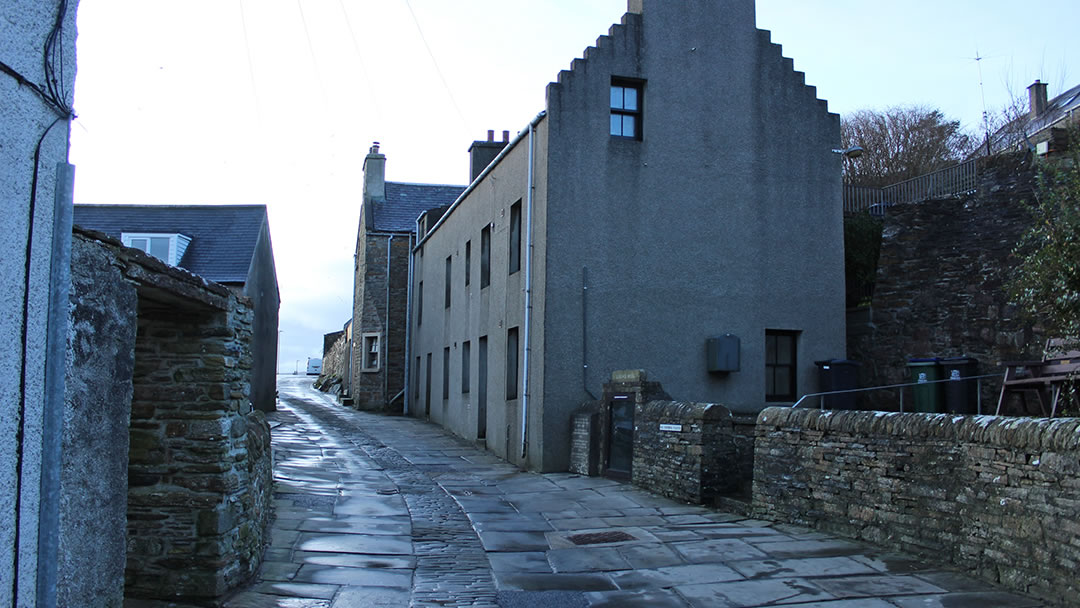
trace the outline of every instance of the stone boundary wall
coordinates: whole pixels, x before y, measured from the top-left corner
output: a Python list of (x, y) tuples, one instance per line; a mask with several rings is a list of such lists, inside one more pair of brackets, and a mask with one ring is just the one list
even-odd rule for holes
[(759, 415), (756, 442), (753, 511), (759, 517), (810, 526), (834, 533), (943, 560), (993, 582), (1061, 604), (1070, 604), (1080, 595), (1080, 579), (1076, 579), (1080, 547), (1080, 419), (1042, 419), (865, 412), (845, 412), (768, 408)]
[(707, 503), (719, 495), (736, 489), (739, 480), (732, 416), (729, 410), (719, 405), (713, 404), (661, 401), (652, 401), (636, 406), (634, 414), (634, 435), (632, 477), (633, 484), (666, 497), (697, 504)]
[[(73, 428), (94, 429), (101, 437), (65, 437), (62, 546), (71, 546), (99, 530), (101, 546), (69, 552), (64, 559), (89, 566), (80, 570), (81, 576), (108, 579), (96, 584), (100, 592), (85, 584), (61, 592), (74, 605), (83, 605), (90, 592), (107, 604), (121, 587), (128, 598), (214, 600), (249, 580), (261, 562), (273, 500), (270, 432), (263, 412), (253, 410), (251, 399), (253, 310), (250, 301), (217, 284), (129, 248), (101, 234), (76, 228), (73, 240), (72, 332), (66, 418)], [(117, 557), (122, 576), (92, 565), (101, 555)]]
[(322, 370), (321, 374), (315, 382), (315, 387), (324, 392), (332, 393), (340, 399), (345, 392), (343, 384), (347, 380), (350, 349), (349, 348), (349, 332), (340, 331), (324, 336), (324, 346)]

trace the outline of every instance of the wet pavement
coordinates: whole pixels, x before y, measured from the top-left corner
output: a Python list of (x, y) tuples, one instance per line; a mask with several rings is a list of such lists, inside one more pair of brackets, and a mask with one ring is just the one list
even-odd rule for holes
[(465, 606), (517, 608), (799, 606), (805, 608), (1028, 608), (1042, 604), (930, 563), (799, 527), (778, 524), (661, 498), (624, 483), (566, 473), (529, 474), (423, 420), (365, 414), (339, 406), (310, 387), (309, 376), (279, 376), (280, 411), (272, 415), (276, 509), (272, 540), (256, 583), (227, 602), (226, 608), (374, 608)]

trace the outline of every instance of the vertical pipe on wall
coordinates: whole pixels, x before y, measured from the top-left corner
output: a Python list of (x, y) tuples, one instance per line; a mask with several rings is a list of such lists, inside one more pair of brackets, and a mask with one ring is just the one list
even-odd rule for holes
[[(410, 235), (408, 245), (407, 302), (405, 330), (405, 366), (403, 410), (404, 415), (410, 415), (412, 394), (409, 389), (412, 385), (412, 374), (416, 372), (411, 367), (412, 352), (411, 333), (411, 324), (414, 317), (413, 312), (413, 303), (414, 259), (415, 254), (414, 249), (413, 235)], [(417, 230), (414, 234), (418, 235), (419, 218), (417, 218)]]
[(64, 415), (68, 320), (70, 305), (69, 301), (71, 246), (73, 211), (74, 166), (64, 162), (57, 164), (52, 237), (46, 346), (44, 406), (42, 417), (42, 442), (39, 514), (37, 592), (37, 607), (44, 608), (56, 606), (56, 593), (59, 546), (59, 514), (63, 419)]
[[(380, 346), (379, 358), (382, 363), (380, 370), (383, 376), (383, 389), (385, 406), (388, 410), (390, 405), (388, 383), (389, 379), (388, 350), (390, 321), (391, 281), (391, 253), (394, 235), (389, 235), (387, 242), (386, 273), (386, 288), (383, 336)], [(365, 357), (367, 353), (362, 353)]]
[(527, 453), (528, 400), (530, 393), (529, 385), (530, 337), (531, 302), (532, 290), (531, 280), (533, 251), (532, 217), (534, 193), (534, 155), (535, 121), (528, 126), (528, 171), (525, 215), (526, 219), (526, 252), (524, 281), (525, 285), (524, 325), (523, 343), (521, 430), (521, 458), (525, 460)]

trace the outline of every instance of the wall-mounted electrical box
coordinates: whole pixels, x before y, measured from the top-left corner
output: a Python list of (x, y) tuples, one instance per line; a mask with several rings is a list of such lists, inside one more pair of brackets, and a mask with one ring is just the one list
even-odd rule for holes
[(720, 372), (724, 373), (740, 371), (740, 338), (731, 334), (716, 337), (708, 338), (706, 342), (707, 370), (711, 372)]

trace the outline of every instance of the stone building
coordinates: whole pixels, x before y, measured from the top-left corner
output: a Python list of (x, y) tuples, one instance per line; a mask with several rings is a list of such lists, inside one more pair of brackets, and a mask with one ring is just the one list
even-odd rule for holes
[(405, 375), (406, 313), (408, 309), (409, 253), (416, 239), (417, 219), (422, 213), (449, 205), (461, 194), (465, 186), (459, 186), (387, 182), (385, 178), (386, 155), (380, 153), (377, 142), (371, 149), (364, 162), (364, 186), (355, 255), (353, 311), (349, 360), (345, 376), (348, 380), (341, 395), (360, 409), (377, 411), (402, 410)]
[(25, 607), (55, 605), (58, 551), (60, 444), (67, 321), (68, 257), (70, 253), (70, 208), (75, 168), (67, 162), (76, 66), (75, 38), (78, 0), (6, 0), (0, 4), (0, 144), (0, 280), (0, 476), (0, 605)]
[(548, 472), (568, 468), (571, 413), (584, 401), (594, 398), (614, 369), (645, 369), (676, 399), (723, 404), (735, 412), (756, 412), (771, 403), (791, 403), (801, 394), (818, 390), (814, 361), (845, 356), (844, 269), (838, 120), (765, 32), (756, 28), (754, 1), (629, 0), (629, 12), (548, 87), (546, 108), (512, 140), (449, 208), (422, 217), (415, 247), (410, 320), (408, 412), (434, 420), (464, 438), (485, 441), (489, 449), (521, 466)]
[(253, 349), (251, 400), (257, 409), (267, 412), (276, 410), (276, 381), (278, 326), (280, 299), (267, 213), (265, 205), (91, 205), (81, 204), (74, 207), (74, 223), (89, 230), (100, 231), (132, 247), (138, 248), (169, 263), (227, 287), (251, 300), (254, 308)]

